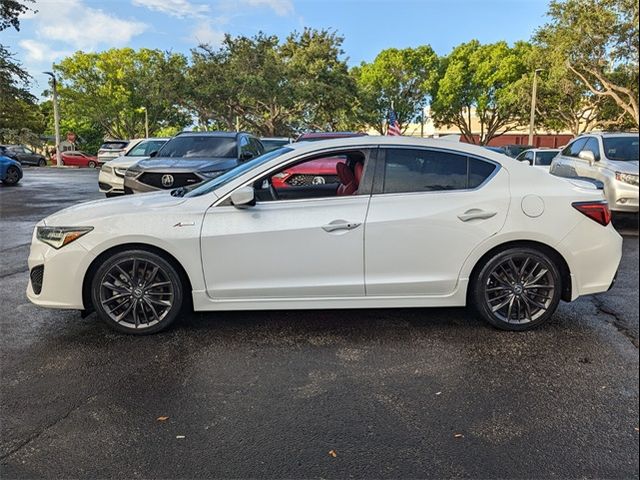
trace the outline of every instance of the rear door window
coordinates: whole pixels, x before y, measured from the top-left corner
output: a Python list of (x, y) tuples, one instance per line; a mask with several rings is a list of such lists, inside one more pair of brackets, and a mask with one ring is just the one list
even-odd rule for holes
[(476, 159), (471, 159), (464, 155), (442, 151), (421, 149), (386, 149), (386, 159), (384, 164), (382, 193), (401, 193), (461, 190), (479, 187), (493, 172), (497, 168), (495, 164)]

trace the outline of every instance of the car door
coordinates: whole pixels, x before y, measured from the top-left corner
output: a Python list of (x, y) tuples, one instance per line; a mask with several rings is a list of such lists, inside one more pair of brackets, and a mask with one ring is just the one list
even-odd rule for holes
[(563, 149), (556, 159), (553, 160), (551, 168), (551, 173), (558, 176), (567, 177), (574, 177), (578, 176), (576, 169), (576, 159), (583, 146), (584, 146), (588, 138), (580, 137), (572, 142)]
[(442, 149), (408, 148), (385, 148), (376, 171), (374, 188), (366, 222), (365, 236), (365, 287), (367, 296), (391, 296), (402, 295), (421, 296), (450, 294), (455, 290), (463, 263), (477, 245), (499, 231), (505, 222), (510, 202), (508, 172), (492, 161)]
[[(299, 197), (276, 200), (267, 198), (269, 188), (257, 190), (257, 203), (253, 206), (241, 209), (232, 206), (228, 200), (207, 210), (202, 227), (201, 242), (203, 267), (208, 295), (214, 299), (296, 299), (318, 297), (364, 297), (364, 225), (370, 194), (370, 187), (348, 196), (336, 196), (336, 187), (324, 197), (308, 195), (302, 191)], [(371, 149), (359, 152), (365, 160), (365, 172), (371, 155)], [(264, 185), (266, 178), (253, 178), (251, 184)], [(326, 185), (318, 185), (317, 189), (324, 189)], [(270, 172), (269, 178), (278, 173)]]
[(591, 151), (593, 154), (596, 161), (593, 165), (587, 160), (582, 159), (578, 156), (574, 159), (576, 175), (582, 177), (591, 178), (599, 180), (602, 180), (601, 175), (599, 173), (600, 148), (598, 143), (598, 139), (594, 137), (587, 137), (587, 140), (582, 147), (580, 151)]

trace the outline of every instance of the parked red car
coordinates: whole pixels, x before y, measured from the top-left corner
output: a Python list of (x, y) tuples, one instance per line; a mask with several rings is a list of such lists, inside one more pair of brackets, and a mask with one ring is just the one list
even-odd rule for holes
[[(344, 161), (344, 157), (328, 157), (302, 163), (285, 170), (272, 178), (272, 183), (274, 188), (279, 189), (291, 187), (305, 186), (323, 184), (340, 183), (337, 173), (336, 168), (337, 163)], [(368, 134), (364, 133), (351, 132), (313, 132), (301, 134), (296, 140), (296, 142), (307, 141), (317, 141), (331, 139), (364, 136)]]
[[(62, 161), (63, 165), (68, 166), (75, 166), (82, 167), (95, 168), (101, 165), (96, 156), (92, 156), (80, 151), (66, 151), (61, 153)], [(55, 156), (53, 160), (55, 164)]]

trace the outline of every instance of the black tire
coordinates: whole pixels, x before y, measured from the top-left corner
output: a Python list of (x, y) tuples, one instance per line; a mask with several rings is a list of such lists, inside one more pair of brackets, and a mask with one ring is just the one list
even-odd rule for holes
[(6, 185), (11, 186), (15, 185), (19, 182), (20, 178), (20, 172), (18, 168), (14, 166), (9, 166), (7, 169), (4, 180), (2, 182)]
[(47, 166), (47, 162), (46, 159), (42, 158), (38, 161), (38, 166), (41, 167), (45, 167)]
[(91, 284), (91, 296), (94, 307), (98, 315), (107, 325), (119, 332), (137, 335), (143, 335), (155, 333), (165, 329), (173, 323), (181, 312), (183, 301), (183, 286), (179, 274), (174, 266), (159, 255), (149, 251), (136, 249), (118, 252), (103, 262), (93, 277)]
[(88, 163), (88, 167), (91, 168), (96, 168), (96, 163), (93, 161), (89, 161)]
[(474, 307), (487, 322), (501, 330), (522, 331), (538, 327), (548, 321), (557, 309), (562, 293), (562, 280), (559, 269), (552, 258), (542, 251), (527, 247), (515, 247), (498, 252), (487, 260), (478, 272), (472, 279), (470, 297)]

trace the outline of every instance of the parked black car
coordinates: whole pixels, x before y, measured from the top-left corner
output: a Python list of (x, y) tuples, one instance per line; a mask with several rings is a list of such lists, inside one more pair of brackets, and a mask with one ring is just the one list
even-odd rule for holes
[(2, 154), (16, 160), (22, 164), (26, 165), (47, 166), (47, 161), (44, 156), (34, 152), (28, 148), (22, 145), (0, 145), (0, 152), (4, 152)]
[(137, 193), (191, 186), (216, 177), (244, 162), (264, 153), (264, 147), (257, 137), (245, 132), (182, 132), (163, 145), (157, 153), (152, 153), (151, 158), (139, 161), (126, 171), (124, 183), (125, 194)]

